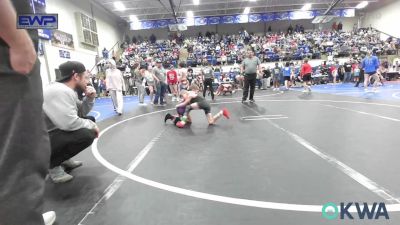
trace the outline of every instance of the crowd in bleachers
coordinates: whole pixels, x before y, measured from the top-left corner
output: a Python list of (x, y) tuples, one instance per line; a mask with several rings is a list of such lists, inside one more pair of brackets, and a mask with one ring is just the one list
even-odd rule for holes
[(123, 53), (122, 61), (161, 59), (165, 65), (174, 64), (176, 67), (179, 61), (186, 61), (188, 66), (194, 67), (202, 64), (203, 61), (208, 61), (211, 65), (240, 63), (243, 59), (245, 55), (245, 50), (247, 46), (251, 46), (255, 51), (257, 57), (263, 62), (268, 62), (297, 60), (301, 60), (305, 58), (316, 59), (320, 59), (322, 55), (331, 55), (337, 57), (358, 56), (364, 53), (368, 50), (373, 50), (378, 55), (396, 54), (398, 47), (400, 41), (393, 38), (381, 41), (379, 33), (371, 29), (361, 29), (356, 31), (344, 32), (335, 30), (327, 32), (318, 31), (302, 32), (297, 32), (289, 28), (287, 33), (268, 33), (262, 36), (248, 33), (244, 30), (238, 34), (232, 35), (223, 35), (208, 32), (204, 35), (200, 34), (196, 37), (185, 38), (181, 37), (176, 37), (170, 40), (156, 41), (154, 37), (149, 40), (144, 40), (140, 42), (132, 43), (125, 42), (122, 46), (125, 49)]
[[(317, 31), (305, 32), (303, 28), (296, 26), (296, 28), (289, 27), (286, 33), (268, 33), (262, 36), (251, 34), (244, 30), (234, 35), (222, 35), (208, 32), (204, 35), (200, 34), (196, 37), (186, 38), (182, 36), (173, 38), (169, 40), (157, 41), (154, 35), (148, 40), (137, 41), (135, 37), (131, 43), (126, 42), (121, 45), (123, 51), (117, 65), (119, 69), (123, 71), (126, 79), (126, 90), (130, 93), (135, 93), (134, 89), (139, 81), (135, 73), (141, 64), (145, 63), (150, 69), (155, 66), (157, 60), (162, 62), (164, 68), (169, 68), (172, 64), (176, 69), (178, 62), (185, 62), (185, 66), (189, 69), (188, 80), (201, 83), (198, 79), (200, 67), (206, 62), (214, 68), (216, 90), (220, 84), (229, 82), (233, 83), (233, 90), (241, 85), (237, 78), (240, 74), (239, 65), (246, 56), (246, 49), (250, 48), (254, 50), (255, 54), (264, 64), (263, 74), (258, 74), (258, 87), (265, 87), (270, 85), (262, 85), (263, 78), (267, 78), (273, 68), (277, 67), (282, 68), (288, 61), (293, 72), (293, 81), (300, 81), (299, 77), (301, 61), (306, 58), (315, 60), (311, 62), (313, 70), (313, 84), (345, 82), (357, 82), (359, 74), (359, 64), (363, 57), (368, 51), (372, 51), (376, 55), (388, 55), (397, 54), (400, 44), (399, 40), (391, 37), (381, 41), (379, 32), (372, 29), (361, 29), (343, 33), (337, 26), (333, 27), (332, 31), (326, 32)], [(383, 71), (400, 70), (394, 63), (382, 60)], [(99, 91), (106, 89), (105, 80), (98, 76)], [(345, 66), (351, 64), (351, 76), (345, 72)], [(107, 55), (104, 50), (102, 55)]]

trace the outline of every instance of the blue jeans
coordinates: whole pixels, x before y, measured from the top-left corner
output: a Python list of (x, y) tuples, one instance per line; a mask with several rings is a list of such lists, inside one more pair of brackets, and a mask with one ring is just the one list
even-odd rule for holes
[(352, 76), (351, 72), (345, 72), (344, 81), (343, 80), (344, 83), (349, 82), (351, 82), (351, 78)]
[[(167, 84), (163, 83), (157, 83), (156, 86), (156, 91), (157, 89), (156, 94), (154, 100), (154, 104), (158, 104), (159, 101), (160, 103), (160, 104), (164, 104), (164, 96), (167, 89)], [(160, 98), (160, 101), (159, 100)]]

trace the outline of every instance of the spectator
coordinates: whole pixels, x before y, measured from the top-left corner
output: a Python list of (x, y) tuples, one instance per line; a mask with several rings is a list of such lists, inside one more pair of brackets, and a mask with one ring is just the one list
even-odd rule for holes
[(108, 59), (109, 57), (109, 53), (107, 49), (105, 47), (102, 52), (103, 57), (104, 59)]
[(352, 66), (351, 59), (349, 59), (345, 62), (344, 67), (344, 72), (345, 72), (343, 81), (344, 83), (351, 82), (352, 74)]
[(189, 66), (187, 70), (187, 78), (189, 83), (189, 87), (192, 83), (192, 82), (194, 79), (193, 69)]
[[(82, 162), (74, 161), (70, 159), (92, 144), (93, 140), (99, 135), (99, 130), (93, 117), (87, 116), (93, 106), (96, 93), (93, 87), (87, 85), (89, 82), (89, 77), (83, 64), (73, 61), (69, 61), (58, 66), (62, 76), (57, 81), (46, 88), (44, 95), (44, 102), (43, 107), (46, 117), (46, 121), (51, 143), (51, 157), (49, 173), (50, 177), (54, 183), (61, 183), (69, 181), (74, 178), (65, 172), (64, 168), (69, 169), (73, 169), (82, 165)], [(82, 90), (85, 94), (83, 101), (78, 100), (76, 90)]]
[(141, 77), (145, 78), (141, 80), (141, 82), (140, 89), (141, 89), (139, 97), (141, 105), (142, 104), (144, 103), (144, 101), (145, 88), (146, 82), (149, 90), (150, 102), (153, 105), (154, 97), (155, 84), (158, 79), (155, 75), (148, 71), (148, 66), (145, 64), (144, 64), (140, 66), (140, 77)]
[(121, 71), (117, 69), (116, 64), (114, 60), (109, 60), (109, 64), (110, 68), (106, 70), (106, 78), (107, 90), (109, 93), (111, 97), (114, 106), (114, 110), (119, 114), (117, 115), (122, 115), (123, 111), (123, 91), (125, 91), (125, 82), (123, 77)]
[(336, 22), (335, 22), (333, 22), (332, 27), (332, 31), (337, 31), (337, 27), (338, 29), (337, 24)]
[(293, 73), (292, 68), (291, 70), (290, 63), (288, 62), (286, 62), (285, 66), (282, 71), (283, 77), (284, 77), (285, 87), (286, 91), (287, 89), (288, 91), (291, 84), (292, 77), (294, 76)]
[(262, 67), (262, 90), (266, 90), (270, 85), (270, 81), (271, 73), (269, 68)]
[(343, 27), (343, 25), (340, 21), (338, 25), (337, 24), (337, 29), (338, 31), (342, 31)]
[(179, 98), (178, 81), (178, 74), (173, 65), (170, 65), (170, 69), (167, 73), (167, 82), (171, 91), (172, 95), (173, 95), (172, 100), (173, 101), (178, 101), (179, 103)]
[(91, 79), (91, 83), (94, 88), (95, 88), (96, 92), (96, 96), (100, 94), (99, 87), (99, 78), (98, 78), (94, 75), (92, 75)]
[(278, 63), (275, 63), (275, 66), (272, 71), (273, 88), (273, 91), (279, 91), (280, 85), (280, 80), (282, 71)]
[(380, 62), (379, 64), (379, 59), (375, 56), (372, 55), (371, 51), (369, 51), (368, 50), (367, 55), (363, 60), (361, 64), (362, 69), (363, 67), (364, 73), (364, 90), (367, 91), (368, 91), (368, 84), (371, 76), (374, 80), (373, 87), (373, 91), (376, 92), (377, 92), (377, 87), (379, 80), (379, 78), (377, 74), (377, 69), (379, 68)]
[(159, 102), (160, 104), (160, 106), (165, 106), (164, 100), (164, 96), (166, 92), (167, 88), (166, 79), (166, 74), (164, 68), (163, 68), (161, 60), (157, 59), (159, 60), (156, 60), (156, 67), (154, 67), (152, 73), (156, 76), (157, 80), (156, 85), (156, 95), (154, 101), (154, 105), (158, 105)]
[(337, 83), (338, 69), (337, 67), (333, 62), (330, 67), (330, 72), (332, 76), (333, 80), (334, 85), (335, 84)]

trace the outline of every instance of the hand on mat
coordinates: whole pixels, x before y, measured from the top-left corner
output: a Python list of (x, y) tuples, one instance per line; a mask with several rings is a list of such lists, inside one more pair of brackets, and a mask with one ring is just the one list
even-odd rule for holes
[(100, 133), (100, 131), (98, 127), (96, 126), (94, 129), (96, 136), (96, 138), (98, 138)]
[(9, 43), (10, 49), (9, 48), (10, 60), (11, 66), (13, 70), (17, 72), (25, 75), (29, 74), (32, 70), (35, 64), (37, 59), (37, 55), (33, 44), (27, 32), (22, 29), (17, 36), (14, 42)]

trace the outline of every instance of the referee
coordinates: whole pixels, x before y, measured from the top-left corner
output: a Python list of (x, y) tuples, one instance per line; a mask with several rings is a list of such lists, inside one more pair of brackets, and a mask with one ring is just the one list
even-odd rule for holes
[(249, 87), (250, 89), (250, 95), (249, 99), (251, 103), (254, 103), (254, 94), (256, 82), (257, 75), (257, 71), (259, 71), (261, 62), (258, 58), (254, 56), (254, 52), (251, 48), (251, 50), (248, 50), (248, 57), (243, 60), (241, 67), (241, 72), (244, 76), (244, 87), (243, 91), (242, 104), (246, 101), (249, 94)]

